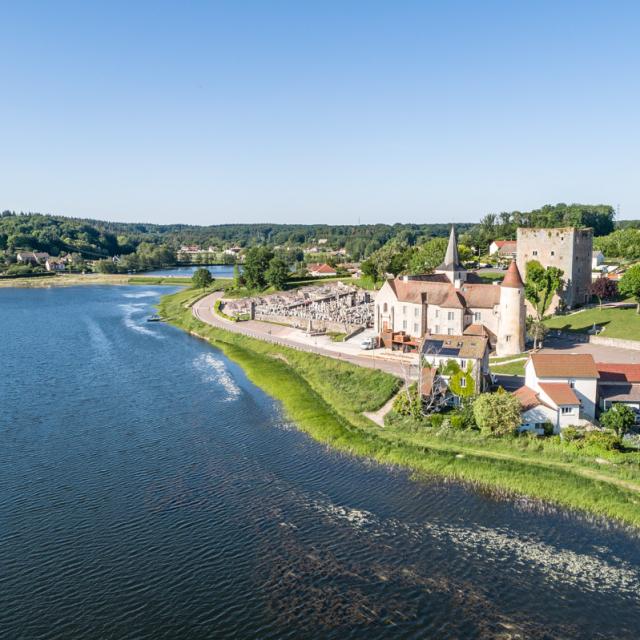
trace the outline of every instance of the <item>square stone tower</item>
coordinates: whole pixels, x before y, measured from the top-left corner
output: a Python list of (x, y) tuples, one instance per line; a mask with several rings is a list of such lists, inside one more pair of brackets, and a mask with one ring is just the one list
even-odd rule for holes
[(536, 259), (544, 268), (554, 266), (563, 270), (564, 287), (558, 299), (554, 300), (550, 308), (551, 312), (556, 311), (560, 298), (569, 309), (582, 304), (590, 299), (589, 290), (591, 283), (591, 275), (593, 236), (593, 230), (589, 228), (581, 229), (568, 227), (564, 228), (517, 228), (517, 264), (520, 272), (526, 281), (526, 263)]

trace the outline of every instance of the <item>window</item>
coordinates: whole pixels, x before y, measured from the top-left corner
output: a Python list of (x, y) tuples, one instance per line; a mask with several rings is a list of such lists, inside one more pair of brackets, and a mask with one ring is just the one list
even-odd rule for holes
[(511, 340), (511, 335), (506, 335), (505, 338), (505, 342), (510, 342)]
[(407, 328), (407, 321), (405, 320), (403, 320), (402, 326), (403, 330), (406, 330)]
[(460, 378), (460, 387), (462, 388), (466, 388), (466, 385), (467, 381), (466, 376), (464, 376)]
[(414, 335), (418, 335), (420, 331), (419, 330), (419, 325), (418, 323), (414, 323), (413, 328), (414, 326)]
[(474, 322), (480, 322), (481, 320), (481, 312), (474, 312)]
[(417, 319), (420, 315), (420, 311), (419, 307), (416, 307), (414, 310), (414, 315)]
[(463, 371), (466, 367), (466, 362), (464, 359), (460, 361), (460, 366)]
[(533, 250), (532, 253), (533, 256), (537, 256), (538, 255), (538, 251), (537, 250)]
[(407, 316), (407, 305), (403, 305), (403, 315)]
[(437, 318), (439, 317), (439, 309), (436, 308), (435, 311), (434, 317)]
[(573, 410), (572, 407), (568, 406), (562, 406), (561, 409), (561, 413), (564, 414), (568, 414), (572, 413)]
[(449, 328), (447, 331), (447, 335), (453, 335), (453, 329)]
[(439, 334), (440, 333), (440, 329), (439, 325), (436, 325), (434, 329), (435, 334)]
[(450, 311), (449, 311), (447, 315), (447, 319), (451, 321), (452, 320), (454, 320), (454, 312)]
[(555, 251), (552, 250), (550, 253), (550, 254), (552, 257), (555, 256)]
[(388, 312), (388, 304), (385, 302), (383, 306), (383, 312), (386, 313)]

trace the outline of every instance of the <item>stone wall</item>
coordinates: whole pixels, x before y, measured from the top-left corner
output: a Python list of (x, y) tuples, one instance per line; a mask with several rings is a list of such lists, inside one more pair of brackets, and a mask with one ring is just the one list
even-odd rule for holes
[[(298, 328), (307, 331), (309, 321), (306, 319), (288, 316), (284, 316), (260, 313), (256, 309), (255, 316), (255, 320), (273, 322)], [(328, 321), (322, 320), (312, 320), (312, 331), (325, 331), (329, 332), (353, 334), (363, 327), (359, 325), (353, 325)]]

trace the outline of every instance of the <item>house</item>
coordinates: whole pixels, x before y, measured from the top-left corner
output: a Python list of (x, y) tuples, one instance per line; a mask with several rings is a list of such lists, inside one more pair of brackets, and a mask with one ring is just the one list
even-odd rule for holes
[(496, 255), (502, 258), (517, 259), (517, 241), (513, 240), (494, 240), (489, 247), (489, 255)]
[(605, 260), (604, 255), (601, 251), (597, 250), (592, 252), (592, 270), (596, 270), (603, 265)]
[(321, 263), (319, 264), (311, 264), (307, 265), (307, 270), (309, 274), (313, 277), (317, 277), (336, 276), (337, 274), (336, 269), (325, 263)]
[(595, 418), (597, 401), (599, 373), (592, 355), (588, 354), (544, 354), (539, 353), (531, 355), (525, 366), (525, 386), (514, 393), (522, 407), (522, 423), (521, 430), (539, 431), (545, 422), (551, 422), (555, 433), (559, 433), (562, 428), (571, 425), (590, 424)]
[(499, 355), (516, 355), (524, 350), (526, 314), (524, 300), (524, 285), (515, 262), (511, 263), (501, 284), (485, 284), (475, 273), (468, 273), (459, 260), (455, 232), (452, 227), (444, 260), (432, 274), (404, 276), (387, 280), (376, 295), (374, 311), (374, 326), (377, 333), (405, 333), (414, 345), (419, 345), (423, 337), (430, 334), (449, 335), (463, 335), (470, 325), (483, 325), (490, 338), (491, 347), (495, 347)]
[(489, 386), (489, 337), (480, 330), (475, 335), (473, 331), (460, 335), (427, 335), (420, 346), (420, 387), (423, 399), (428, 400), (433, 393), (441, 393), (446, 386), (450, 395), (457, 396), (452, 400), (457, 404), (458, 396), (451, 382), (454, 380), (458, 392), (461, 396), (467, 388), (471, 395), (486, 391)]
[(606, 411), (614, 404), (622, 403), (640, 411), (640, 364), (635, 364), (596, 363), (599, 376), (598, 383), (598, 403), (601, 410)]
[(48, 253), (44, 252), (20, 252), (16, 254), (16, 259), (18, 263), (30, 264), (35, 265), (44, 265), (45, 261), (50, 257)]
[(242, 248), (237, 246), (233, 246), (225, 249), (223, 253), (227, 255), (238, 256), (242, 250)]
[(64, 271), (66, 267), (64, 259), (54, 258), (49, 257), (46, 260), (44, 265), (46, 270), (50, 272)]

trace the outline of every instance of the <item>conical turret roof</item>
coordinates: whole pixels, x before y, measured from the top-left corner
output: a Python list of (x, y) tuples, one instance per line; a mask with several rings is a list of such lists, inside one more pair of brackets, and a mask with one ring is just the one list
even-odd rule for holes
[(459, 271), (464, 270), (459, 261), (459, 260), (456, 236), (454, 228), (452, 224), (448, 244), (443, 263), (437, 267), (437, 271)]
[(510, 264), (503, 280), (501, 284), (502, 287), (519, 288), (525, 287), (515, 260), (512, 260)]

